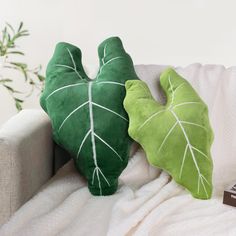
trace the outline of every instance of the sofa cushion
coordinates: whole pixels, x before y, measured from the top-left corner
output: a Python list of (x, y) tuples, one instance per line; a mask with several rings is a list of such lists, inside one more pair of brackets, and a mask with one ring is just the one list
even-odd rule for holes
[(162, 73), (160, 79), (160, 83), (167, 97), (166, 105), (162, 105), (153, 98), (146, 84), (142, 81), (137, 80), (127, 81), (126, 86), (127, 93), (124, 102), (125, 108), (128, 113), (130, 121), (129, 128), (129, 133), (132, 138), (141, 144), (146, 152), (149, 162), (153, 165), (162, 168), (171, 174), (175, 181), (188, 189), (194, 197), (204, 199), (210, 198), (212, 193), (212, 162), (210, 153), (210, 149), (213, 139), (213, 133), (209, 124), (208, 111), (207, 107), (188, 82), (176, 73), (173, 69), (169, 68)]
[(125, 81), (134, 79), (138, 79), (131, 59), (124, 49), (121, 41), (117, 36), (106, 40), (99, 46), (98, 51), (100, 62), (100, 69), (94, 81), (86, 75), (81, 62), (81, 52), (79, 48), (67, 43), (59, 43), (51, 60), (48, 65), (47, 72), (45, 89), (41, 97), (41, 104), (43, 108), (48, 114), (51, 119), (53, 128), (53, 134), (55, 141), (69, 152), (74, 157), (74, 161), (77, 168), (87, 179), (90, 192), (95, 195), (109, 195), (116, 191), (118, 184), (118, 177), (127, 165), (131, 140), (128, 135), (127, 131), (128, 127), (128, 118), (123, 106), (123, 101), (125, 94)]

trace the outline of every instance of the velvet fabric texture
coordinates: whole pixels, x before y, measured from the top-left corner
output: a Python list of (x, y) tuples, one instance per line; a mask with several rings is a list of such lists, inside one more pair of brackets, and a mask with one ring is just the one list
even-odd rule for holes
[(127, 93), (124, 101), (124, 105), (130, 119), (129, 128), (129, 133), (132, 138), (141, 144), (147, 155), (148, 161), (154, 166), (159, 167), (167, 171), (173, 177), (175, 181), (183, 186), (190, 191), (193, 197), (203, 199), (209, 199), (212, 194), (212, 172), (213, 166), (210, 152), (210, 148), (213, 140), (213, 133), (209, 123), (208, 112), (208, 108), (188, 82), (175, 72), (173, 68), (167, 68), (161, 75), (160, 80), (160, 84), (167, 98), (167, 103), (163, 105), (154, 100), (147, 86), (143, 81), (135, 80), (126, 82), (126, 87)]
[(118, 184), (118, 178), (122, 171), (127, 166), (131, 140), (128, 135), (128, 118), (123, 106), (123, 100), (125, 96), (125, 82), (128, 80), (138, 79), (134, 69), (133, 63), (129, 55), (124, 50), (121, 40), (116, 37), (112, 37), (101, 43), (98, 49), (98, 53), (100, 62), (100, 69), (95, 79), (91, 79), (86, 75), (81, 62), (81, 52), (79, 48), (67, 43), (59, 43), (56, 47), (54, 54), (47, 68), (46, 82), (44, 91), (41, 97), (41, 105), (48, 114), (51, 119), (53, 128), (53, 136), (56, 142), (68, 151), (73, 156), (76, 167), (87, 179), (90, 192), (94, 195), (108, 195), (112, 194), (116, 191)]

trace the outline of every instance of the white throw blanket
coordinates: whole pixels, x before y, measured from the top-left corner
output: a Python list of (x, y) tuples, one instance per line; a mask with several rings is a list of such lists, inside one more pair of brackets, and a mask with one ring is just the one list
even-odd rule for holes
[[(129, 164), (120, 177), (119, 190), (113, 196), (97, 197), (92, 196), (87, 189), (86, 182), (77, 172), (71, 162), (65, 165), (57, 174), (37, 195), (18, 210), (8, 223), (0, 229), (0, 236), (18, 235), (30, 236), (43, 235), (75, 235), (92, 236), (107, 235), (111, 236), (134, 235), (174, 235), (236, 235), (236, 208), (228, 206), (222, 204), (223, 189), (236, 179), (236, 68), (225, 69), (221, 66), (203, 66), (196, 64), (177, 69), (194, 87), (208, 105), (211, 122), (215, 133), (215, 139), (212, 149), (214, 168), (213, 180), (214, 184), (214, 192), (212, 200), (199, 200), (192, 198), (188, 192), (171, 180), (170, 176), (161, 170), (151, 167), (147, 162), (144, 152), (140, 148), (130, 160)], [(158, 76), (164, 67), (152, 66), (140, 66), (136, 67), (138, 75), (151, 86), (154, 95), (157, 99), (160, 94), (155, 93)]]
[(87, 188), (85, 180), (79, 176), (71, 162), (64, 166), (43, 190), (21, 208), (7, 224), (0, 230), (0, 235), (20, 235), (24, 236), (49, 235), (79, 235), (83, 236), (96, 235), (109, 235), (114, 236), (127, 235), (181, 235), (182, 233), (186, 235), (227, 235), (226, 232), (236, 235), (236, 209), (226, 206), (222, 204), (222, 196), (215, 197), (211, 200), (206, 201), (193, 199), (190, 195), (169, 178), (167, 174), (148, 165), (143, 152), (139, 150), (132, 159), (122, 175), (119, 191), (115, 195), (104, 197), (95, 197), (90, 195)]

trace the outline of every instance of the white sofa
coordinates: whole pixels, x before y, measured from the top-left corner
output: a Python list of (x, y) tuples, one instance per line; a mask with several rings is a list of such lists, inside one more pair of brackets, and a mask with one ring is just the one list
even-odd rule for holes
[[(138, 235), (176, 235), (185, 233), (187, 235), (236, 235), (236, 209), (222, 204), (223, 189), (236, 180), (236, 67), (227, 68), (219, 65), (207, 65), (193, 64), (183, 68), (175, 69), (189, 81), (209, 107), (209, 114), (215, 137), (212, 149), (214, 168), (213, 178), (214, 190), (213, 199), (206, 201), (193, 199), (190, 194), (172, 181), (168, 175), (160, 170), (150, 167), (146, 161), (144, 153), (140, 149), (131, 159), (120, 179), (119, 190), (115, 195), (108, 197), (94, 197), (90, 195), (86, 187), (86, 182), (75, 170), (72, 162), (69, 162), (49, 181), (53, 174), (53, 165), (56, 169), (62, 164), (57, 162), (55, 167), (55, 158), (60, 160), (64, 163), (68, 158), (65, 153), (55, 147), (52, 140), (50, 122), (46, 114), (40, 110), (25, 110), (9, 120), (0, 130), (0, 224), (5, 223), (15, 211), (20, 208), (9, 221), (0, 230), (0, 235)], [(157, 99), (163, 100), (158, 83), (160, 74), (166, 66), (150, 65), (137, 65), (136, 70), (140, 78), (148, 83), (153, 95)], [(29, 200), (33, 195), (34, 199)]]
[(41, 186), (52, 176), (53, 170), (53, 146), (50, 121), (47, 116), (40, 110), (23, 110), (4, 124), (0, 130), (0, 211), (0, 224), (2, 224), (23, 204), (36, 193)]

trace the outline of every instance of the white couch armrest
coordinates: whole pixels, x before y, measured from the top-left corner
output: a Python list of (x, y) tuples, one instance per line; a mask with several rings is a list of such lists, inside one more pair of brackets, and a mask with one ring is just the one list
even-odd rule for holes
[(39, 188), (52, 176), (53, 164), (53, 145), (51, 133), (51, 126), (50, 121), (45, 113), (41, 110), (23, 110), (2, 126), (0, 130), (0, 225), (4, 223), (17, 209), (36, 193)]

